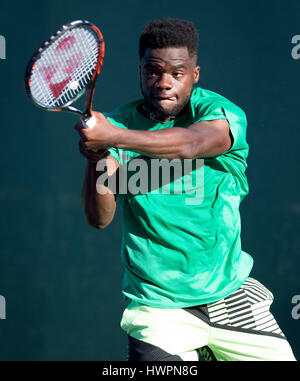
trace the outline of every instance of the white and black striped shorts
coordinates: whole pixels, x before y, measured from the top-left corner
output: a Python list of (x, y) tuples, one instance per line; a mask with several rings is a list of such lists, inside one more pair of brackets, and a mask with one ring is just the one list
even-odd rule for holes
[(295, 360), (294, 356), (286, 338), (270, 311), (270, 307), (274, 298), (272, 293), (258, 281), (249, 277), (238, 290), (223, 299), (213, 303), (178, 309), (170, 309), (151, 307), (132, 301), (124, 311), (121, 323), (121, 327), (127, 332), (129, 341), (129, 360), (139, 361), (156, 360), (199, 360), (199, 353), (204, 360), (236, 361), (249, 360), (266, 360), (270, 361)]
[(211, 325), (218, 326), (226, 326), (239, 329), (239, 330), (244, 329), (249, 331), (254, 330), (284, 337), (284, 336), (275, 319), (270, 312), (270, 307), (274, 299), (273, 294), (263, 285), (257, 280), (249, 277), (239, 289), (229, 296), (217, 302), (207, 305), (207, 316)]

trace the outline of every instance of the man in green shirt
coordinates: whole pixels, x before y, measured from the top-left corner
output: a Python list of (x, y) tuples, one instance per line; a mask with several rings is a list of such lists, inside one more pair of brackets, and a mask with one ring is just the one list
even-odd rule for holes
[(270, 311), (273, 295), (265, 286), (249, 276), (253, 263), (252, 257), (241, 249), (241, 228), (239, 205), (249, 190), (245, 174), (248, 149), (246, 138), (247, 121), (244, 111), (220, 94), (194, 86), (198, 82), (200, 68), (197, 64), (198, 34), (192, 22), (176, 19), (155, 20), (146, 26), (140, 38), (139, 50), (140, 60), (140, 81), (143, 98), (120, 107), (109, 113), (93, 112), (97, 122), (94, 128), (86, 130), (81, 122), (75, 126), (81, 137), (80, 151), (88, 159), (83, 190), (83, 204), (88, 224), (101, 230), (110, 224), (114, 216), (117, 198), (122, 209), (122, 261), (124, 265), (123, 294), (130, 302), (124, 312), (121, 323), (129, 338), (129, 360), (196, 360), (199, 354), (208, 359), (223, 360), (294, 360), (292, 350)]

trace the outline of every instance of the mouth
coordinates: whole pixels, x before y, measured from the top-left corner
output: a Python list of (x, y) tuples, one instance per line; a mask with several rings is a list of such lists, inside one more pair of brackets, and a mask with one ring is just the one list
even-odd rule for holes
[(170, 97), (155, 97), (153, 98), (155, 102), (159, 103), (160, 104), (169, 104), (175, 102), (176, 102), (176, 97), (174, 96)]

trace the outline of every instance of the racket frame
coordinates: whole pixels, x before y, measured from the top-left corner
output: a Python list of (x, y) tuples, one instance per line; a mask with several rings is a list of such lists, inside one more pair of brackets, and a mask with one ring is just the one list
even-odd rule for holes
[[(50, 36), (47, 40), (43, 42), (38, 50), (36, 50), (26, 67), (24, 80), (25, 90), (26, 94), (33, 104), (47, 111), (61, 111), (70, 112), (78, 115), (85, 121), (89, 119), (92, 115), (92, 104), (95, 90), (95, 86), (97, 78), (100, 73), (103, 61), (105, 50), (105, 45), (102, 33), (94, 24), (86, 20), (77, 20), (64, 25), (54, 34)], [(85, 87), (72, 99), (63, 106), (59, 108), (55, 107), (47, 107), (41, 104), (34, 99), (31, 93), (30, 86), (30, 78), (36, 62), (47, 48), (58, 39), (62, 37), (64, 33), (65, 33), (79, 26), (88, 26), (92, 28), (98, 37), (98, 61), (94, 70), (93, 76)], [(85, 110), (83, 112), (76, 108), (69, 105), (79, 100), (78, 99), (86, 92), (85, 105)]]

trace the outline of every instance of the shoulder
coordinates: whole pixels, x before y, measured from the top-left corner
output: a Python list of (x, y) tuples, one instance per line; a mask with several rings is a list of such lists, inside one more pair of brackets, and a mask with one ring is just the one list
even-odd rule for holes
[(230, 100), (223, 96), (213, 91), (198, 87), (193, 90), (191, 97), (191, 106), (193, 113), (196, 117), (203, 116), (207, 115), (217, 110), (224, 112), (224, 108), (228, 112), (234, 114), (239, 117), (239, 119), (246, 119), (246, 115), (242, 108), (237, 105)]
[(136, 108), (139, 104), (143, 102), (143, 99), (139, 99), (129, 103), (119, 106), (111, 111), (109, 112), (105, 112), (104, 115), (114, 123), (114, 124), (127, 126), (131, 119), (133, 114), (136, 112)]

